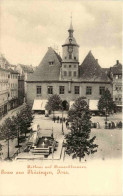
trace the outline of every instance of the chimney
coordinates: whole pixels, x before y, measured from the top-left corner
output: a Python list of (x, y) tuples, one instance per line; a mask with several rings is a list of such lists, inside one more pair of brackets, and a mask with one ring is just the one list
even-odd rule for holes
[(98, 63), (98, 59), (96, 59), (97, 64)]
[(119, 60), (116, 61), (117, 65), (119, 64)]

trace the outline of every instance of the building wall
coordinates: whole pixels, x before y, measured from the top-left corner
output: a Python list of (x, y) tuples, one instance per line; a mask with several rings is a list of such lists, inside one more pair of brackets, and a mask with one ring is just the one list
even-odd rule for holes
[[(112, 85), (108, 83), (109, 84), (101, 83), (91, 83), (71, 82), (44, 82), (32, 83), (34, 82), (28, 83), (27, 81), (27, 102), (32, 105), (35, 98), (36, 99), (48, 99), (49, 96), (52, 96), (48, 94), (47, 91), (48, 86), (53, 86), (53, 94), (58, 94), (64, 102), (64, 100), (65, 100), (69, 102), (72, 101), (76, 100), (77, 98), (83, 96), (87, 98), (85, 99), (92, 100), (98, 100), (100, 98), (99, 89), (100, 85), (102, 87), (108, 88), (112, 95)], [(41, 86), (42, 88), (42, 92), (40, 97), (38, 97), (36, 96), (36, 92), (37, 86)], [(86, 88), (87, 86), (91, 86), (92, 88), (92, 94), (90, 95), (86, 95)], [(65, 86), (65, 94), (59, 94), (59, 86)], [(74, 91), (74, 86), (80, 86), (80, 94), (75, 94)]]
[(24, 77), (23, 76), (19, 76), (18, 79), (18, 94), (19, 104), (22, 104), (24, 101), (25, 94), (24, 89)]
[(8, 77), (9, 73), (7, 70), (3, 69), (0, 68), (0, 117), (1, 119), (2, 115), (6, 114), (8, 110), (8, 103), (9, 89)]
[(113, 100), (115, 101), (116, 105), (122, 105), (122, 77), (121, 73), (119, 77), (119, 75), (114, 75), (113, 78)]
[(10, 74), (9, 83), (9, 110), (10, 110), (16, 107), (17, 106), (18, 98), (18, 74), (16, 73), (11, 72)]
[(10, 87), (10, 99), (14, 98), (18, 98), (18, 74), (14, 74), (12, 73), (11, 72), (9, 81)]

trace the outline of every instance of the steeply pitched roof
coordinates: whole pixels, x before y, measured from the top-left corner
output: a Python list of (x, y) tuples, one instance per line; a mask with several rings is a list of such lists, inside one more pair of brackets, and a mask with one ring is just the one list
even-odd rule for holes
[(122, 65), (121, 62), (120, 64), (118, 60), (117, 63), (112, 67), (110, 69), (113, 74), (122, 74)]
[(0, 55), (0, 62), (1, 66), (3, 64), (6, 66), (4, 68), (6, 69), (10, 64), (5, 57), (1, 54)]
[(0, 71), (11, 72), (7, 69), (5, 69), (0, 67)]
[[(29, 76), (28, 77), (27, 81), (54, 81), (59, 80), (60, 73), (61, 61), (61, 57), (50, 47), (49, 47), (47, 52), (39, 65), (34, 72), (34, 73)], [(52, 63), (53, 61), (53, 65)]]
[(9, 70), (11, 74), (19, 74), (17, 71), (10, 68), (7, 70)]
[(33, 67), (31, 65), (27, 65), (19, 64), (23, 70), (23, 71), (27, 72), (32, 73), (34, 72)]
[(80, 79), (82, 80), (97, 81), (110, 81), (110, 80), (106, 74), (100, 66), (97, 61), (94, 57), (92, 53), (91, 54), (91, 50), (85, 58), (80, 67)]

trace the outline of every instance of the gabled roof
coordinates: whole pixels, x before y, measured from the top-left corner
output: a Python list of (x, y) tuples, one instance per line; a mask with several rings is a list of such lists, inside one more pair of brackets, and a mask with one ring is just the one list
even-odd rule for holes
[(96, 60), (91, 52), (91, 50), (85, 58), (80, 67), (80, 79), (82, 80), (97, 81), (102, 81), (100, 82), (104, 81), (107, 82), (105, 81), (110, 81), (110, 80), (106, 74), (103, 70), (98, 63), (98, 61)]
[(21, 65), (20, 66), (23, 70), (25, 72), (33, 73), (34, 71), (32, 65), (27, 65), (19, 64), (17, 65)]
[(10, 68), (7, 70), (9, 70), (11, 74), (19, 74), (17, 71)]
[(7, 69), (5, 69), (0, 67), (0, 71), (11, 72)]
[(122, 65), (121, 62), (120, 64), (118, 60), (117, 63), (112, 67), (110, 69), (113, 74), (122, 74)]
[(29, 76), (28, 77), (27, 81), (54, 81), (59, 80), (60, 73), (61, 61), (61, 57), (50, 47), (49, 47), (47, 52), (39, 65), (34, 72), (34, 73)]
[(4, 68), (6, 69), (10, 64), (5, 57), (1, 54), (0, 55), (0, 61), (2, 65), (2, 63), (6, 66)]

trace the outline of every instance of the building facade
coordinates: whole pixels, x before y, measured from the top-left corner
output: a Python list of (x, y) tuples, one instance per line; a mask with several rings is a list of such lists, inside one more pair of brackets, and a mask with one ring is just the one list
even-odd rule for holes
[(9, 71), (0, 67), (0, 118), (2, 118), (2, 116), (3, 116), (7, 113), (9, 105), (8, 106), (9, 92), (9, 73), (10, 75)]
[(49, 96), (53, 94), (58, 94), (64, 102), (70, 107), (73, 102), (79, 97), (85, 97), (91, 109), (92, 106), (96, 111), (99, 98), (103, 94), (105, 89), (108, 88), (112, 95), (112, 83), (110, 79), (105, 72), (98, 63), (97, 59), (95, 59), (91, 51), (87, 55), (84, 60), (80, 65), (79, 60), (79, 46), (76, 41), (73, 34), (74, 30), (73, 29), (72, 22), (68, 31), (68, 37), (65, 42), (62, 46), (63, 51), (62, 58), (50, 47), (49, 47), (47, 52), (41, 62), (32, 75), (28, 77), (27, 82), (27, 102), (32, 105), (34, 110), (34, 104), (37, 100), (40, 110), (41, 108), (39, 101), (48, 100)]
[(25, 84), (24, 80), (24, 76), (20, 76), (19, 74), (18, 79), (18, 104), (20, 105), (24, 103), (25, 92), (24, 91), (24, 84)]
[(19, 76), (18, 72), (10, 68), (8, 69), (10, 73), (9, 78), (9, 110), (10, 110), (18, 106), (18, 74)]
[(112, 80), (113, 86), (113, 99), (116, 104), (118, 110), (121, 111), (122, 109), (122, 64), (118, 61), (120, 60), (117, 60), (115, 65), (112, 67), (111, 67), (109, 71), (110, 71), (110, 76)]
[(34, 71), (33, 66), (32, 65), (28, 65), (18, 64), (16, 67), (16, 71), (18, 71), (18, 72), (20, 76), (20, 77), (24, 78), (24, 99), (26, 99), (27, 91), (27, 85), (26, 80), (27, 82), (27, 77), (31, 75)]

